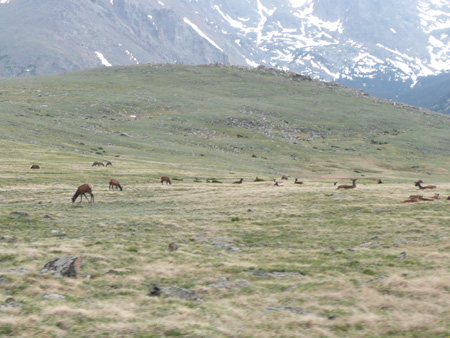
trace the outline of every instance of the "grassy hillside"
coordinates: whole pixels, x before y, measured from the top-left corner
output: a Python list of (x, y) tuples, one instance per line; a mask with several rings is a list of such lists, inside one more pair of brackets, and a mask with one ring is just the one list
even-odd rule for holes
[[(450, 136), (449, 117), (379, 100), (342, 87), (325, 84), (266, 69), (253, 70), (211, 66), (197, 67), (149, 65), (125, 68), (117, 67), (62, 75), (0, 80), (0, 336), (35, 337), (413, 337), (448, 337), (450, 333), (449, 217), (448, 213)], [(46, 262), (61, 256), (78, 254), (84, 256), (78, 279), (58, 278), (39, 272)], [(198, 300), (149, 296), (153, 282), (165, 288), (178, 287), (195, 291)], [(438, 192), (443, 198), (430, 202), (402, 203), (409, 195), (419, 193), (413, 182), (420, 178), (427, 184), (437, 184), (437, 190), (421, 192), (427, 198)], [(94, 185), (95, 203), (70, 203), (77, 186), (88, 181)], [(333, 182), (350, 183), (349, 178), (358, 178), (356, 190), (336, 190)], [(123, 192), (108, 190), (108, 179), (115, 177), (125, 186)], [(97, 160), (112, 161), (113, 167), (90, 167)], [(173, 185), (161, 185), (158, 178), (164, 174), (173, 178)], [(278, 188), (272, 184), (284, 174), (292, 176)], [(179, 246), (178, 251), (168, 251), (168, 244), (174, 240)], [(40, 164), (41, 170), (30, 170), (31, 164)], [(240, 178), (246, 179), (242, 185), (231, 184)], [(294, 186), (295, 176), (305, 182)], [(375, 178), (382, 178), (384, 183), (377, 185)]]

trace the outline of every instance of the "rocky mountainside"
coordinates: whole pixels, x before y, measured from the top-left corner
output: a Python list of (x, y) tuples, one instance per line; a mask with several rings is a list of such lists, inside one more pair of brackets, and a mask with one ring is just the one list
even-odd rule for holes
[[(442, 83), (442, 74), (450, 73), (450, 3), (446, 0), (426, 0), (416, 1), (396, 0), (388, 2), (380, 0), (173, 0), (92, 0), (84, 2), (83, 6), (67, 0), (0, 0), (0, 71), (1, 77), (57, 73), (101, 66), (146, 63), (179, 63), (188, 64), (221, 63), (253, 66), (261, 64), (271, 67), (284, 68), (328, 81), (335, 81), (366, 90), (375, 95), (407, 102), (415, 87), (429, 87), (431, 82)], [(446, 107), (440, 101), (450, 98), (450, 91), (446, 93), (444, 88), (440, 88), (437, 97), (426, 107)], [(426, 92), (419, 89), (413, 97)]]

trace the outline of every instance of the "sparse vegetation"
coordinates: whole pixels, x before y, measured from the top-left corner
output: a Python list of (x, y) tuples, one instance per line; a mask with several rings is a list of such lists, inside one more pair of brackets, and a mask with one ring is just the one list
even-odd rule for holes
[[(450, 333), (450, 275), (448, 270), (450, 225), (447, 199), (416, 203), (402, 203), (409, 195), (419, 193), (413, 182), (435, 183), (441, 196), (450, 196), (448, 117), (426, 112), (403, 110), (368, 96), (360, 97), (343, 88), (309, 81), (294, 81), (266, 71), (214, 67), (146, 66), (125, 68), (119, 67), (56, 76), (0, 80), (0, 336), (37, 337), (200, 337), (413, 337), (448, 337)], [(78, 279), (58, 278), (40, 272), (45, 263), (57, 257), (75, 254), (84, 256)], [(96, 203), (72, 203), (71, 198), (78, 185), (91, 182)], [(306, 183), (298, 188), (291, 179), (274, 188), (272, 179), (283, 174), (301, 178)], [(149, 289), (172, 288), (187, 298), (153, 296)], [(114, 176), (125, 186), (122, 192), (109, 191), (108, 181)], [(358, 178), (356, 189), (339, 191), (332, 183), (350, 184), (350, 178)], [(164, 172), (174, 177), (173, 185), (161, 185), (160, 178)], [(113, 167), (92, 167), (92, 162), (113, 160)], [(370, 141), (375, 139), (386, 143), (377, 151)], [(177, 242), (178, 250), (170, 251), (167, 244)], [(231, 183), (242, 176), (244, 182), (236, 186)], [(42, 169), (29, 169), (36, 162)], [(375, 183), (380, 176), (384, 184)]]

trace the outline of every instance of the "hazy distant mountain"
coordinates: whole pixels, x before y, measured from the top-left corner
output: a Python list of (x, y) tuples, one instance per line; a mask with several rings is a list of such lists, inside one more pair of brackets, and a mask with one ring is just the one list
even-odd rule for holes
[[(67, 0), (0, 0), (0, 77), (49, 74), (101, 66), (144, 63), (174, 63), (197, 64), (218, 62), (252, 66), (262, 64), (272, 67), (287, 68), (293, 71), (330, 81), (336, 81), (365, 90), (376, 95), (405, 101), (417, 86), (434, 87), (430, 82), (442, 83), (442, 74), (450, 71), (450, 1), (443, 0), (226, 0), (91, 0), (80, 3)], [(441, 87), (437, 98), (429, 107), (445, 107), (437, 101), (450, 97)], [(415, 90), (414, 100), (421, 90)]]

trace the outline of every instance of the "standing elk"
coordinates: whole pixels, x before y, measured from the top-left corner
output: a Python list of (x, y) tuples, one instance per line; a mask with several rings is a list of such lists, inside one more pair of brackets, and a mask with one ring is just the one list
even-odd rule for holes
[(119, 189), (120, 189), (121, 192), (123, 189), (118, 180), (116, 179), (110, 179), (109, 183), (109, 187), (110, 191), (112, 189), (113, 191), (115, 186), (116, 190)]
[(92, 167), (95, 166), (106, 166), (102, 163), (104, 162), (99, 161), (95, 161), (92, 165)]
[(423, 186), (420, 184), (424, 182), (421, 180), (420, 180), (416, 182), (415, 185), (417, 187), (421, 190), (430, 189), (435, 189), (438, 187), (435, 185), (431, 185)]
[(340, 185), (336, 188), (339, 189), (352, 189), (356, 188), (356, 183), (357, 179), (351, 179), (352, 181), (352, 185)]
[(90, 202), (94, 203), (94, 196), (92, 192), (93, 186), (90, 184), (83, 184), (79, 186), (76, 192), (72, 198), (72, 203), (74, 203), (76, 199), (80, 196), (80, 203), (81, 203), (83, 195), (89, 202), (89, 200), (86, 195), (87, 192), (91, 197), (91, 201)]
[(161, 183), (162, 185), (165, 181), (166, 183), (167, 184), (172, 184), (172, 183), (170, 178), (166, 176), (162, 176), (161, 179)]
[(110, 165), (112, 166), (112, 162), (111, 161), (107, 161), (106, 166), (106, 167)]

